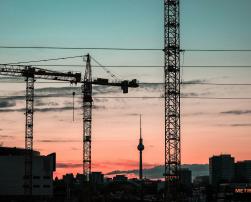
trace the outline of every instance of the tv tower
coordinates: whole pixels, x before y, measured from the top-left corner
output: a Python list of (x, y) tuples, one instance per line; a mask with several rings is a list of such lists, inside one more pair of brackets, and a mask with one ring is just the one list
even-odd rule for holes
[(142, 153), (144, 149), (142, 134), (141, 121), (141, 114), (140, 116), (140, 136), (139, 143), (137, 148), (139, 151), (139, 158), (140, 156), (139, 161), (139, 179), (141, 180), (143, 179), (143, 175), (142, 166), (143, 168), (142, 163)]

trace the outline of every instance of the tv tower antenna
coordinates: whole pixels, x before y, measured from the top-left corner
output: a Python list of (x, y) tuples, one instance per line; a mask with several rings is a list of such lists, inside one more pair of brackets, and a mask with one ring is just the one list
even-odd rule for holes
[(141, 113), (140, 116), (140, 136), (139, 143), (137, 148), (139, 151), (139, 179), (142, 180), (143, 178), (143, 168), (142, 157), (142, 153), (144, 149), (142, 134), (141, 119)]

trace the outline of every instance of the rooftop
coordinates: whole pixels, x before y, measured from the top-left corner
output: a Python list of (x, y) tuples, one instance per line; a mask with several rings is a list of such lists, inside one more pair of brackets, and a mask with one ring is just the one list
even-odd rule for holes
[[(0, 147), (0, 156), (21, 156), (25, 155), (25, 152), (26, 150), (22, 148), (10, 147)], [(37, 151), (33, 151), (33, 155), (35, 156), (39, 156), (40, 154), (41, 153)]]

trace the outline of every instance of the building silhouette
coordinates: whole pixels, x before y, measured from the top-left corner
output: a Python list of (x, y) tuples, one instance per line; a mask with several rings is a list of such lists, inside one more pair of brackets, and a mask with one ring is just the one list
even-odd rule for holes
[(92, 184), (99, 185), (104, 183), (104, 174), (101, 172), (92, 172), (90, 177), (91, 181)]
[(124, 175), (117, 175), (113, 177), (113, 181), (120, 182), (124, 182), (128, 181), (128, 177)]
[[(20, 196), (24, 195), (24, 183), (25, 153), (25, 149), (16, 148), (0, 147), (0, 197), (9, 196)], [(37, 196), (53, 196), (53, 173), (56, 169), (56, 154), (54, 153), (50, 154), (46, 156), (42, 156), (38, 151), (33, 151), (33, 162), (32, 167), (33, 165), (32, 188), (32, 195)]]
[(212, 186), (216, 186), (221, 183), (228, 183), (233, 181), (235, 173), (235, 170), (234, 157), (228, 154), (223, 154), (225, 155), (214, 156), (209, 159), (209, 179), (210, 183)]
[(235, 163), (235, 181), (239, 183), (251, 183), (251, 160), (246, 160), (244, 161), (239, 161)]
[(186, 187), (191, 187), (192, 185), (192, 171), (187, 168), (184, 168), (180, 169), (180, 172), (181, 184), (185, 186)]

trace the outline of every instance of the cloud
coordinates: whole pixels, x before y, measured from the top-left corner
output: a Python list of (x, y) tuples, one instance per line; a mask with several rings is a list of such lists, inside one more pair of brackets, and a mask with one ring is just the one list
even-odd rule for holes
[[(52, 107), (50, 108), (34, 108), (34, 112), (60, 112), (70, 110), (72, 110), (72, 107), (60, 107), (56, 108)], [(0, 109), (0, 112), (25, 112), (25, 108), (21, 108), (19, 109)]]
[(7, 96), (1, 99), (4, 101), (9, 101), (7, 100), (16, 101), (21, 100), (25, 100), (25, 96), (23, 95), (15, 95), (11, 96)]
[[(126, 169), (130, 168), (133, 169), (138, 167), (138, 161), (132, 160), (128, 160), (120, 159), (115, 162), (108, 161), (100, 162), (95, 162), (93, 165), (93, 167), (101, 168), (112, 169), (114, 167), (124, 167), (122, 168)], [(156, 166), (156, 164), (148, 163), (145, 162), (144, 165), (145, 168), (150, 168)], [(125, 172), (124, 170), (123, 172)]]
[[(192, 177), (194, 178), (198, 176), (210, 175), (209, 174), (209, 168), (208, 164), (186, 164), (181, 166), (183, 167), (181, 168), (187, 168), (192, 171)], [(164, 166), (160, 165), (150, 168), (146, 169), (143, 169), (143, 175), (151, 179), (163, 178), (164, 168)], [(138, 175), (138, 169), (134, 169), (136, 170), (128, 170), (124, 171), (116, 170), (105, 174), (108, 175), (127, 174), (133, 174)]]
[[(40, 108), (36, 108), (35, 106), (34, 111), (35, 113), (40, 112), (38, 113), (55, 112), (60, 112), (69, 111), (73, 110), (73, 107), (71, 106), (66, 106), (64, 107), (52, 107)], [(6, 108), (8, 109), (0, 109), (0, 113), (15, 112), (23, 112), (23, 113), (25, 112), (25, 108), (18, 108), (20, 109), (14, 108), (8, 108), (10, 109)], [(94, 110), (103, 110), (107, 108), (104, 106), (93, 105), (92, 108)], [(78, 107), (77, 109), (75, 106), (75, 111), (80, 110), (82, 110), (82, 107)]]
[[(122, 160), (122, 161), (114, 163), (114, 165), (119, 166), (126, 166), (137, 167), (139, 163), (138, 161), (128, 160)], [(151, 167), (156, 166), (156, 164), (148, 163), (145, 162), (144, 165), (146, 167)], [(109, 163), (111, 163), (110, 161)]]
[[(144, 173), (144, 176), (149, 176), (147, 177), (151, 176), (151, 178), (162, 178), (163, 176), (164, 170), (164, 166), (155, 166), (155, 167), (147, 169), (143, 169)], [(107, 173), (106, 174), (106, 175), (110, 175), (127, 174), (135, 174), (137, 175), (139, 171), (137, 170), (139, 169), (135, 169), (131, 170), (123, 170), (125, 171), (119, 170), (115, 170), (111, 172)], [(162, 172), (162, 176), (161, 174)]]
[(128, 113), (124, 115), (128, 116), (139, 116), (141, 114), (137, 113)]
[(216, 126), (224, 126), (237, 127), (250, 127), (251, 125), (251, 123), (244, 124), (238, 123), (236, 124), (219, 124)]
[(251, 126), (251, 124), (230, 124), (230, 126), (235, 127), (247, 127)]
[(0, 78), (1, 82), (5, 83), (6, 82), (7, 83), (15, 81), (16, 83), (16, 81), (20, 81), (20, 83), (25, 81), (24, 80), (24, 79), (20, 77), (21, 78), (17, 77), (13, 77), (3, 76), (4, 75), (0, 76)]
[(78, 163), (68, 163), (60, 162), (56, 164), (56, 167), (59, 168), (77, 168), (82, 167), (82, 164)]
[(36, 99), (35, 102), (35, 106), (58, 106), (59, 104), (55, 102), (51, 101), (47, 102), (49, 101), (44, 101), (40, 99)]
[(238, 115), (251, 114), (251, 110), (229, 110), (231, 111), (226, 111), (220, 112), (221, 114), (232, 115)]
[[(35, 89), (35, 102), (37, 102), (38, 106), (42, 105), (43, 104), (42, 101), (38, 101), (38, 99), (42, 98), (55, 97), (72, 97), (72, 92), (77, 92), (75, 93), (81, 95), (81, 91), (80, 87), (58, 87), (52, 88), (52, 87), (50, 88), (43, 88)], [(5, 101), (8, 100), (16, 101), (21, 100), (25, 100), (25, 91), (23, 91), (21, 95), (5, 96), (7, 97), (3, 98), (1, 99)], [(54, 103), (49, 103), (52, 104)], [(20, 94), (19, 92), (18, 94)]]
[(16, 105), (16, 102), (12, 100), (3, 100), (1, 101), (0, 102), (0, 108), (12, 107)]
[[(66, 111), (73, 110), (72, 106), (67, 106), (63, 107), (54, 107), (40, 108), (36, 108), (35, 106), (34, 110), (35, 114), (37, 112), (45, 113), (46, 112), (61, 112)], [(13, 108), (15, 109), (11, 108), (13, 109), (0, 109), (0, 113), (7, 112), (25, 112), (25, 108), (18, 108), (20, 109)], [(100, 109), (105, 109), (105, 106), (101, 106), (93, 105), (93, 109), (99, 110)], [(82, 110), (82, 109), (80, 106), (79, 108), (75, 108), (75, 110)]]
[[(92, 98), (94, 99), (94, 103), (105, 103), (109, 101), (109, 99), (107, 98), (100, 98), (96, 99), (98, 98)], [(79, 103), (82, 103), (82, 101), (79, 101)]]
[[(46, 98), (72, 98), (72, 93), (75, 92), (76, 94), (76, 100), (77, 102), (82, 104), (81, 97), (82, 96), (81, 87), (51, 87), (47, 88), (43, 88), (35, 89), (35, 94), (34, 98), (35, 102), (35, 106), (55, 106), (59, 105), (58, 103), (51, 101), (44, 101), (41, 99)], [(20, 95), (7, 96), (1, 99), (2, 100), (0, 103), (0, 108), (9, 107), (14, 106), (15, 101), (21, 101), (19, 100), (25, 101), (25, 92), (23, 91), (21, 95), (18, 93)], [(121, 91), (120, 88), (116, 87), (106, 86), (93, 86), (93, 93), (92, 93), (94, 97), (97, 95), (102, 95), (112, 93), (117, 93)], [(107, 99), (96, 99), (94, 98), (96, 103), (99, 102), (106, 102), (109, 100)], [(6, 112), (11, 112), (11, 110), (7, 110)], [(16, 110), (19, 111), (23, 111), (21, 110)], [(2, 102), (2, 107), (1, 105)]]
[(163, 90), (164, 88), (164, 84), (162, 83), (139, 83), (139, 88), (142, 89), (146, 90), (148, 92), (159, 92)]
[(45, 139), (41, 140), (37, 140), (37, 142), (48, 143), (62, 143), (77, 142), (83, 142), (80, 140), (66, 140), (60, 139), (62, 140), (58, 139)]
[[(0, 135), (0, 138), (12, 138), (12, 136), (6, 135)], [(2, 130), (1, 128), (0, 131)]]
[[(81, 87), (49, 87), (47, 88), (43, 88), (35, 89), (35, 92), (37, 96), (52, 97), (72, 97), (72, 93), (75, 92), (77, 97), (82, 95), (82, 92)], [(120, 92), (120, 87), (104, 86), (93, 86), (93, 92), (92, 90), (93, 96), (100, 94), (104, 94)]]
[[(72, 147), (71, 150), (76, 151), (80, 150), (81, 149), (83, 148)], [(81, 142), (82, 142), (82, 141), (81, 140)]]
[[(187, 88), (187, 90), (190, 89), (191, 89), (190, 92), (185, 92), (184, 92), (185, 90), (182, 90), (181, 95), (181, 97), (194, 97), (207, 96), (211, 94), (210, 92), (206, 91), (200, 91), (200, 93), (199, 93), (195, 90), (194, 89), (194, 85), (192, 85), (193, 84), (197, 84), (206, 82), (206, 80), (201, 80), (197, 79), (199, 80), (192, 80), (184, 81), (181, 83), (186, 84), (191, 84), (191, 85), (181, 85), (181, 87), (192, 87), (193, 88)], [(160, 93), (159, 97), (164, 97), (164, 84), (162, 83), (141, 83), (140, 86), (141, 90), (144, 90), (150, 93)]]
[(197, 93), (191, 92), (189, 93), (181, 93), (181, 97), (196, 97), (200, 95)]
[[(41, 88), (35, 89), (35, 100), (40, 99), (38, 98), (59, 97), (72, 97), (72, 93), (75, 92), (77, 97), (78, 97), (82, 96), (81, 87), (76, 87), (70, 86), (72, 87), (53, 87)], [(93, 86), (93, 96), (99, 95), (103, 95), (113, 93), (118, 93), (122, 92), (120, 87), (108, 86), (95, 86), (97, 85)], [(147, 91), (148, 92), (159, 93), (163, 92), (164, 83), (141, 83), (139, 87), (139, 89), (143, 89)], [(25, 100), (25, 91), (23, 91), (21, 95), (17, 96), (15, 95), (4, 98), (2, 99), (9, 100)], [(185, 81), (183, 82), (184, 84), (201, 83), (205, 82), (205, 80), (191, 80), (189, 81)], [(198, 94), (197, 93), (191, 92), (192, 93), (186, 93), (182, 95), (184, 96), (198, 96)], [(35, 101), (36, 106), (42, 106), (46, 105), (44, 102), (40, 101)], [(96, 102), (107, 102), (107, 99), (97, 99)], [(50, 106), (55, 106), (54, 103), (49, 103)]]
[[(149, 92), (155, 92), (162, 91), (164, 88), (164, 83), (139, 83), (139, 88), (142, 88)], [(187, 81), (182, 81), (183, 84), (192, 84), (203, 83), (207, 81), (205, 80), (189, 80)]]
[(196, 80), (182, 81), (183, 84), (194, 84), (195, 82), (195, 84), (199, 83), (203, 83), (207, 81), (205, 80), (200, 80), (198, 79)]
[(67, 107), (60, 107), (54, 108), (56, 107), (46, 108), (35, 108), (34, 111), (37, 112), (61, 112), (62, 111), (73, 110), (73, 108), (69, 106), (65, 106)]
[(6, 112), (25, 112), (25, 109), (23, 108), (19, 109), (0, 109), (0, 113), (3, 112), (1, 113)]
[(210, 114), (211, 113), (199, 112), (192, 112), (190, 113), (182, 113), (182, 116), (201, 116)]

